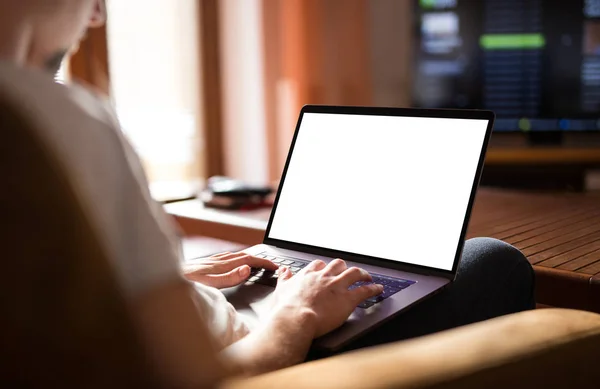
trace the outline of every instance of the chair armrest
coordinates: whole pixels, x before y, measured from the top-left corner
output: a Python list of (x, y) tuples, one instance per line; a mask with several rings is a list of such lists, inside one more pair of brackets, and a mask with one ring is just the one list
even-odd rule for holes
[(429, 388), (476, 388), (539, 387), (543, 386), (576, 388), (600, 387), (600, 315), (581, 311), (558, 309), (541, 309), (506, 316), (416, 339), (356, 351), (318, 361), (311, 362), (252, 378), (232, 380), (222, 387), (230, 389), (262, 389), (287, 387), (302, 388)]

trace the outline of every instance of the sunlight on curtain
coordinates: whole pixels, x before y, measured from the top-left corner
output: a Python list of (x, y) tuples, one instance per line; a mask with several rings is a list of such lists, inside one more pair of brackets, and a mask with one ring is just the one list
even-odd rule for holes
[(108, 24), (107, 29), (110, 63), (111, 85), (111, 95), (124, 131), (140, 155), (153, 187), (172, 188), (196, 182), (202, 174), (201, 157), (202, 147), (199, 128), (201, 122), (198, 31), (197, 25), (198, 15), (196, 0), (108, 0)]
[(65, 59), (62, 64), (58, 72), (54, 77), (55, 81), (61, 84), (65, 84), (69, 82), (69, 60)]

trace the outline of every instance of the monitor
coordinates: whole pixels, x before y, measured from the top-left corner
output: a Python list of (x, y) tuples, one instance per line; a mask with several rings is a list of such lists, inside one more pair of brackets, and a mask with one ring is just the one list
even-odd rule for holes
[(415, 107), (471, 108), (488, 109), (496, 113), (495, 131), (600, 131), (600, 5), (600, 0), (415, 0), (416, 33), (412, 100)]
[(453, 271), (465, 229), (468, 214), (483, 163), (483, 158), (493, 119), (489, 112), (446, 113), (446, 117), (424, 117), (424, 110), (416, 110), (420, 116), (395, 112), (367, 114), (369, 108), (350, 113), (328, 112), (304, 112), (300, 119), (266, 235), (265, 243), (285, 242), (310, 247), (331, 250), (344, 257), (343, 252), (446, 271)]

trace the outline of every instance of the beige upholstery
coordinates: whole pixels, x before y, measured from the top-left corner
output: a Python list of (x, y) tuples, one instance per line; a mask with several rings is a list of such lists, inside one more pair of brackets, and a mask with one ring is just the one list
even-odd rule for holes
[(579, 311), (552, 309), (544, 309), (512, 315), (418, 339), (355, 352), (286, 369), (254, 378), (230, 382), (222, 387), (227, 389), (310, 388), (449, 388), (555, 388), (600, 388), (600, 315)]

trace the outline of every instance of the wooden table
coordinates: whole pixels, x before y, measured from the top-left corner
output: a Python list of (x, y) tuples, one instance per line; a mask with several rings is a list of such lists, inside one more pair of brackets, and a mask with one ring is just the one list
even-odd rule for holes
[(534, 266), (537, 278), (536, 292), (539, 303), (560, 307), (575, 308), (600, 312), (600, 193), (567, 193), (553, 194), (495, 191), (487, 189), (479, 192), (474, 209), (467, 237), (488, 236), (504, 240), (520, 249)]
[[(568, 307), (600, 312), (600, 194), (565, 194), (527, 193), (485, 189), (479, 190), (467, 237), (483, 236), (494, 237), (509, 242), (521, 250), (535, 267), (537, 279), (536, 291), (538, 303), (559, 307)], [(206, 209), (197, 199), (168, 205), (165, 210), (173, 215), (187, 236), (207, 236), (248, 245), (252, 245), (262, 241), (270, 212), (268, 209), (247, 212), (225, 211)]]
[(164, 207), (167, 212), (174, 216), (185, 236), (204, 236), (244, 244), (249, 246), (262, 242), (270, 214), (271, 209), (262, 209), (250, 211), (230, 211), (207, 208), (198, 200), (189, 200), (165, 205)]

